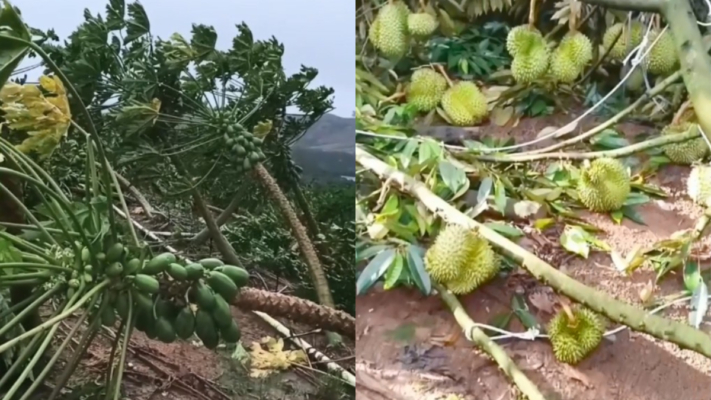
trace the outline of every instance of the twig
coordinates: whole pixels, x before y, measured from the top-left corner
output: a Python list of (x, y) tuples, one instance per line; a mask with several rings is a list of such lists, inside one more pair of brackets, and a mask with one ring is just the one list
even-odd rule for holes
[(668, 341), (711, 358), (711, 338), (705, 333), (686, 324), (649, 314), (633, 305), (620, 301), (605, 293), (587, 286), (570, 277), (486, 226), (470, 218), (430, 191), (427, 186), (400, 171), (396, 170), (357, 146), (356, 151), (356, 161), (362, 166), (378, 175), (382, 179), (391, 179), (400, 186), (401, 190), (409, 193), (421, 201), (425, 207), (448, 222), (475, 229), (487, 240), (520, 263), (522, 267), (539, 280), (594, 311), (599, 313), (614, 321), (628, 326), (634, 330), (643, 332), (662, 340)]
[(143, 194), (129, 181), (124, 177), (117, 172), (113, 171), (117, 179), (122, 186), (133, 195), (138, 202), (144, 210), (149, 218), (153, 217), (154, 208), (150, 204)]

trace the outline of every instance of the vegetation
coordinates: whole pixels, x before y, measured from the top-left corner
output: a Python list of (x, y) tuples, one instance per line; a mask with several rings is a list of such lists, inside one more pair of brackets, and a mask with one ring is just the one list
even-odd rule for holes
[[(711, 358), (711, 339), (697, 328), (707, 308), (707, 283), (691, 254), (708, 222), (707, 211), (694, 229), (683, 230), (649, 248), (640, 247), (624, 257), (607, 243), (590, 215), (608, 215), (616, 225), (626, 219), (644, 225), (639, 206), (670, 195), (653, 183), (656, 174), (670, 164), (692, 166), (687, 197), (706, 208), (706, 160), (710, 146), (705, 112), (711, 92), (705, 85), (694, 85), (694, 77), (707, 72), (711, 61), (694, 18), (695, 2), (602, 0), (540, 1), (462, 1), (359, 1), (356, 22), (356, 103), (358, 184), (356, 261), (361, 265), (356, 291), (362, 295), (382, 280), (384, 290), (410, 286), (427, 295), (438, 292), (470, 339), (492, 356), (526, 399), (548, 399), (513, 363), (485, 332), (504, 332), (504, 337), (549, 338), (555, 356), (560, 363), (576, 364), (594, 352), (601, 342), (607, 322), (643, 332)], [(585, 259), (594, 251), (609, 252), (617, 270), (628, 274), (645, 265), (657, 271), (657, 283), (675, 269), (685, 277), (683, 291), (691, 305), (690, 324), (654, 315), (646, 308), (654, 303), (647, 294), (642, 305), (631, 305), (573, 279), (518, 243), (524, 236), (556, 235), (563, 250)], [(555, 317), (549, 323), (537, 320), (523, 300), (513, 302), (512, 314), (529, 330), (525, 334), (505, 332), (510, 318), (500, 318), (498, 327), (472, 321), (455, 296), (473, 293), (497, 275), (513, 280), (522, 270), (558, 292)], [(571, 113), (575, 120), (525, 136), (515, 126), (535, 117)], [(624, 121), (642, 121), (659, 134), (627, 136), (616, 125)], [(602, 119), (598, 126), (586, 127), (588, 114)], [(487, 137), (486, 133), (506, 130), (505, 135)], [(705, 11), (695, 15), (703, 22)]]
[[(151, 35), (149, 18), (140, 3), (111, 0), (102, 15), (83, 14), (85, 21), (62, 44), (52, 30), (30, 29), (6, 0), (0, 10), (0, 107), (2, 114), (0, 145), (0, 321), (0, 393), (3, 399), (29, 398), (44, 382), (72, 341), (78, 345), (48, 395), (51, 400), (58, 397), (101, 327), (116, 329), (102, 397), (120, 399), (130, 336), (136, 331), (164, 343), (196, 338), (209, 350), (221, 343), (240, 344), (241, 330), (232, 314), (232, 306), (296, 320), (326, 330), (332, 346), (354, 336), (352, 264), (354, 224), (345, 204), (354, 197), (350, 189), (329, 186), (316, 188), (303, 186), (299, 167), (292, 159), (291, 146), (316, 122), (332, 109), (332, 89), (311, 85), (318, 72), (304, 65), (296, 75), (286, 75), (282, 67), (283, 45), (274, 38), (256, 41), (247, 25), (241, 24), (229, 50), (216, 49), (217, 32), (210, 26), (194, 24), (190, 39), (176, 33), (165, 41)], [(195, 232), (194, 240), (177, 239), (178, 251), (165, 242), (152, 243), (157, 237), (133, 218), (162, 214), (175, 237), (184, 238), (186, 232)], [(289, 280), (296, 288), (290, 296), (251, 287), (257, 271), (264, 271)], [(39, 57), (45, 70), (38, 83), (16, 78), (19, 63), (27, 57)], [(339, 385), (355, 385), (352, 374), (332, 362), (327, 364)], [(57, 341), (60, 324), (76, 317), (74, 327), (51, 352), (47, 346)], [(215, 255), (196, 238), (202, 228), (219, 253)], [(222, 219), (214, 217), (211, 207), (225, 207), (236, 204)], [(297, 116), (287, 114), (288, 107), (296, 107), (303, 113)], [(50, 308), (51, 316), (42, 318), (39, 309)], [(288, 331), (274, 319), (272, 326)]]

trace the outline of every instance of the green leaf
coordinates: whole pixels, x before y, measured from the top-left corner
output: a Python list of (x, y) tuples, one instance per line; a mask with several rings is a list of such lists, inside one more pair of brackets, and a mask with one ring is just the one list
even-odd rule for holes
[(196, 53), (198, 61), (201, 61), (209, 57), (215, 51), (215, 47), (217, 40), (217, 34), (214, 27), (200, 24), (193, 24), (192, 33), (191, 46)]
[(646, 195), (642, 193), (636, 192), (631, 192), (625, 201), (623, 205), (626, 206), (630, 206), (644, 204), (649, 202), (650, 200), (649, 196)]
[(125, 4), (124, 0), (110, 0), (108, 5), (106, 7), (106, 25), (109, 30), (118, 30), (124, 28), (125, 8)]
[(419, 150), (419, 164), (423, 165), (433, 160), (437, 160), (440, 158), (442, 151), (441, 147), (439, 143), (429, 138), (420, 143)]
[(390, 247), (386, 245), (373, 245), (362, 250), (357, 250), (355, 259), (356, 263), (373, 257), (382, 251)]
[(611, 129), (606, 129), (597, 136), (591, 139), (591, 144), (609, 149), (616, 149), (630, 145), (630, 142), (625, 138), (621, 136), (615, 131)]
[(485, 177), (481, 182), (479, 188), (477, 192), (477, 203), (482, 203), (487, 199), (491, 192), (493, 184), (493, 179), (490, 177)]
[(391, 265), (396, 256), (396, 249), (390, 248), (383, 251), (376, 255), (364, 269), (358, 278), (356, 285), (356, 295), (361, 295), (367, 292), (383, 275)]
[(584, 258), (587, 258), (590, 250), (588, 241), (586, 239), (586, 232), (581, 228), (577, 226), (567, 226), (560, 238), (561, 245), (567, 250)]
[(524, 235), (523, 231), (522, 231), (516, 227), (510, 225), (505, 223), (497, 222), (490, 222), (484, 224), (484, 225), (497, 232), (509, 238), (516, 238), (520, 237)]
[(395, 258), (391, 264), (388, 268), (385, 274), (384, 284), (383, 289), (388, 290), (394, 287), (398, 281), (404, 269), (404, 259), (402, 255), (398, 252), (395, 257)]
[[(503, 312), (498, 314), (497, 314), (490, 318), (487, 325), (495, 327), (499, 329), (506, 330), (514, 314), (513, 312)], [(496, 336), (501, 334), (498, 332), (492, 331), (484, 328), (484, 332), (489, 336)]]
[(494, 190), (494, 201), (496, 210), (502, 214), (505, 214), (506, 205), (507, 201), (505, 187), (501, 180), (497, 179), (495, 183)]
[(127, 44), (150, 32), (150, 22), (143, 6), (137, 2), (128, 4), (128, 12), (129, 18), (126, 22), (126, 35), (124, 39), (124, 44)]
[(708, 309), (708, 288), (705, 282), (701, 281), (693, 293), (692, 298), (690, 303), (689, 324), (698, 329)]
[(621, 224), (621, 223), (624, 218), (624, 212), (623, 214), (622, 210), (617, 210), (610, 213), (610, 216), (617, 225)]
[(698, 288), (699, 285), (703, 282), (697, 262), (687, 261), (684, 266), (683, 273), (683, 277), (685, 289), (690, 293), (694, 293)]
[(16, 39), (29, 42), (31, 39), (31, 34), (15, 9), (7, 0), (4, 0), (2, 10), (0, 10), (0, 89), (6, 84), (13, 72), (22, 61), (27, 53), (29, 49), (28, 45)]
[(630, 206), (624, 206), (621, 211), (625, 217), (641, 225), (646, 225), (642, 217), (639, 213), (634, 207)]
[(408, 168), (412, 160), (412, 156), (417, 149), (419, 145), (417, 141), (410, 139), (405, 146), (403, 150), (400, 154), (400, 159), (402, 164), (404, 168)]
[(384, 216), (392, 216), (398, 214), (400, 210), (399, 207), (399, 197), (395, 194), (391, 194), (388, 198), (379, 215)]
[(439, 162), (439, 171), (442, 178), (445, 184), (450, 190), (453, 193), (457, 193), (459, 190), (465, 183), (467, 179), (465, 171), (446, 160), (444, 160)]
[(408, 266), (411, 276), (419, 289), (424, 295), (429, 295), (431, 292), (431, 282), (429, 274), (425, 271), (423, 258), (425, 251), (421, 247), (414, 245), (410, 245), (408, 249)]
[(528, 329), (535, 328), (539, 328), (540, 326), (539, 322), (537, 321), (536, 317), (527, 310), (517, 310), (513, 312), (524, 326)]

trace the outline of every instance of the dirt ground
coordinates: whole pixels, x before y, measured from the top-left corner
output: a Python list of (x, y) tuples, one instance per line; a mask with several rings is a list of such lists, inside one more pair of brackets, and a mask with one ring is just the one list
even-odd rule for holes
[[(375, 290), (357, 300), (357, 370), (358, 400), (410, 399), (437, 400), (458, 400), (462, 399), (497, 400), (516, 399), (515, 391), (495, 364), (465, 339), (451, 314), (437, 296), (425, 297), (415, 290), (399, 289), (389, 291)], [(692, 352), (680, 350), (677, 346), (626, 330), (607, 340), (588, 358), (574, 368), (556, 361), (547, 342), (510, 339), (499, 342), (516, 363), (539, 387), (549, 400), (665, 400), (676, 399), (705, 400), (710, 398), (708, 390), (711, 385), (711, 360)], [(618, 226), (605, 215), (586, 215), (586, 220), (606, 231), (599, 236), (624, 256), (638, 245), (647, 246), (680, 230), (691, 228), (702, 212), (684, 194), (684, 184), (689, 168), (668, 165), (662, 169), (655, 180), (670, 196), (663, 200), (656, 200), (637, 208), (647, 226), (626, 220)], [(603, 253), (594, 253), (587, 259), (550, 254), (538, 256), (557, 260), (554, 265), (576, 279), (625, 301), (640, 304), (640, 292), (656, 277), (653, 271), (639, 270), (626, 277), (614, 270), (610, 255)], [(534, 307), (545, 305), (541, 298), (553, 294), (523, 272), (495, 282), (460, 300), (474, 321), (486, 323), (498, 314), (510, 311), (512, 293), (522, 293)], [(547, 126), (561, 126), (574, 117), (560, 116), (525, 120), (516, 128), (485, 127), (480, 130), (483, 135), (515, 135), (519, 143), (535, 137), (538, 131)], [(661, 281), (655, 296), (677, 294), (683, 287), (681, 277), (672, 275)], [(621, 123), (617, 128), (629, 136), (651, 131), (655, 128)], [(687, 319), (687, 308), (681, 305), (667, 309), (663, 315), (680, 320)], [(542, 307), (531, 310), (539, 321), (546, 322), (551, 314)], [(514, 318), (507, 330), (524, 331), (523, 326)], [(519, 245), (531, 248), (536, 238), (522, 238)], [(599, 119), (589, 118), (581, 128), (591, 127)], [(558, 244), (557, 232), (546, 240)]]

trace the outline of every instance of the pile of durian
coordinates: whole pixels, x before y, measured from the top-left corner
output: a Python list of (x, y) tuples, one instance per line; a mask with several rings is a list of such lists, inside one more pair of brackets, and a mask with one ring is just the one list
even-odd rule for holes
[(425, 39), (431, 36), (436, 30), (439, 24), (437, 18), (430, 12), (423, 10), (413, 14), (406, 4), (399, 0), (391, 0), (379, 10), (369, 29), (369, 40), (381, 54), (389, 58), (395, 59), (403, 57), (409, 49), (410, 38)]
[(589, 163), (586, 167), (581, 170), (577, 186), (578, 196), (581, 203), (591, 211), (598, 212), (609, 212), (617, 210), (622, 207), (628, 196), (631, 190), (630, 177), (627, 168), (619, 160), (612, 158), (599, 158)]
[(547, 331), (552, 347), (554, 355), (558, 361), (573, 365), (578, 363), (592, 353), (600, 344), (602, 340), (604, 332), (604, 323), (600, 317), (589, 309), (580, 306), (576, 306), (571, 309), (561, 310), (552, 318), (547, 327)]
[[(646, 71), (654, 75), (663, 76), (673, 73), (679, 66), (679, 59), (672, 35), (669, 31), (662, 32), (659, 28), (652, 28), (647, 42), (650, 46), (658, 37), (660, 38), (644, 59), (643, 65)], [(613, 25), (606, 30), (603, 36), (603, 49), (608, 50), (609, 48), (608, 58), (613, 61), (621, 62), (627, 57), (634, 48), (640, 45), (646, 32), (646, 27), (638, 21), (634, 21), (630, 23), (618, 23)], [(618, 34), (620, 35), (619, 39), (613, 43)]]
[(477, 232), (458, 225), (447, 225), (440, 232), (432, 245), (425, 254), (425, 268), (431, 278), (454, 294), (461, 295), (470, 293), (496, 276), (499, 270), (500, 259), (486, 239), (480, 236)]

